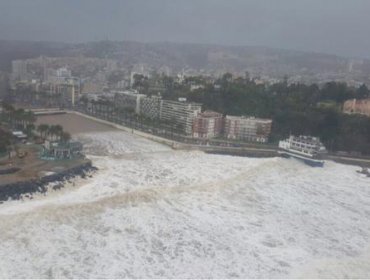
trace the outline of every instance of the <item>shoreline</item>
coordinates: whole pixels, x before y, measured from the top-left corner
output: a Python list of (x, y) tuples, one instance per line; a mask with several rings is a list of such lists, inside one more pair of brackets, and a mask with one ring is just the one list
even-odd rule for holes
[(46, 175), (36, 179), (34, 178), (22, 181), (12, 183), (2, 184), (0, 182), (0, 204), (10, 199), (19, 200), (24, 196), (32, 199), (32, 194), (37, 193), (46, 193), (48, 190), (48, 184), (53, 183), (61, 183), (51, 187), (55, 190), (63, 188), (65, 182), (76, 177), (80, 177), (84, 178), (88, 172), (97, 170), (97, 168), (93, 166), (91, 160), (88, 160), (85, 162), (58, 172), (54, 172), (54, 173), (50, 175)]
[(241, 154), (241, 156), (267, 157), (273, 157), (278, 156), (277, 149), (270, 148), (242, 147), (228, 147), (224, 146), (204, 145), (199, 145), (183, 143), (158, 136), (137, 130), (118, 124), (92, 116), (76, 111), (66, 110), (65, 112), (68, 114), (74, 114), (109, 126), (147, 139), (170, 147), (175, 150), (199, 150), (207, 153), (222, 154), (229, 154), (236, 155)]
[[(253, 157), (274, 157), (279, 156), (277, 147), (275, 148), (268, 147), (264, 148), (254, 147), (235, 147), (203, 145), (188, 144), (168, 139), (137, 130), (118, 124), (92, 116), (77, 111), (69, 110), (64, 110), (68, 114), (75, 114), (107, 125), (115, 128), (147, 139), (170, 147), (175, 150), (199, 150), (211, 154)], [(370, 158), (351, 156), (344, 156), (329, 154), (324, 157), (324, 160), (331, 160), (338, 163), (350, 165), (356, 165), (362, 167), (370, 167)]]

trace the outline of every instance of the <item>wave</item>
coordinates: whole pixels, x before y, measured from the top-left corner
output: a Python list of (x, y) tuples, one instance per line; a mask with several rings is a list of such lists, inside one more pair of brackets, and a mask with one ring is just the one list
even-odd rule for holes
[[(28, 200), (7, 202), (0, 206), (0, 277), (75, 278), (107, 277), (112, 278), (136, 277), (149, 278), (205, 278), (220, 277), (224, 278), (283, 277), (353, 277), (369, 275), (370, 269), (364, 261), (370, 238), (370, 190), (367, 179), (356, 173), (356, 168), (328, 161), (324, 168), (312, 168), (292, 159), (272, 158), (253, 158), (213, 155), (195, 151), (174, 151), (164, 146), (121, 132), (107, 132), (78, 135), (85, 143), (87, 153), (99, 169), (92, 178), (78, 179), (62, 190)], [(328, 266), (320, 266), (316, 262), (325, 261)], [(332, 272), (344, 263), (337, 273)]]

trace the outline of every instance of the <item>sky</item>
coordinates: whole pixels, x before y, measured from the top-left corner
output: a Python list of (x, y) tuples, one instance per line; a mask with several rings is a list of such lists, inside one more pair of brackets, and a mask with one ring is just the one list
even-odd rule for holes
[(164, 41), (175, 42), (217, 44), (222, 45), (233, 45), (262, 46), (336, 54), (344, 56), (370, 58), (370, 0), (0, 0), (0, 39), (43, 41), (81, 42), (104, 40), (131, 40), (145, 42), (159, 42)]

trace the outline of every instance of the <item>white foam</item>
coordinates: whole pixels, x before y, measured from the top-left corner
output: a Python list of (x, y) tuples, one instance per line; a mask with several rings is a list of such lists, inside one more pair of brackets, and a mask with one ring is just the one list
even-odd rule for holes
[[(31, 200), (7, 202), (0, 206), (0, 277), (40, 277), (143, 277), (250, 277), (370, 277), (370, 265), (364, 261), (369, 254), (370, 226), (370, 181), (356, 173), (356, 167), (327, 162), (325, 168), (311, 168), (297, 161), (277, 158), (259, 159), (204, 154), (200, 152), (173, 151), (166, 147), (122, 132), (110, 132), (81, 135), (80, 139), (85, 140), (87, 151), (100, 170), (90, 179), (79, 179), (64, 189)], [(325, 266), (318, 265), (321, 261), (331, 265)]]

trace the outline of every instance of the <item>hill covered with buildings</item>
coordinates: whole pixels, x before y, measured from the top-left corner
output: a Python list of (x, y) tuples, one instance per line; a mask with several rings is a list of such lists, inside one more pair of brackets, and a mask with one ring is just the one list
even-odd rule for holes
[(173, 75), (180, 73), (184, 73), (188, 75), (205, 75), (220, 76), (227, 72), (237, 75), (241, 75), (247, 72), (252, 76), (267, 82), (274, 82), (287, 76), (290, 82), (319, 83), (330, 81), (344, 81), (351, 85), (359, 85), (363, 83), (370, 84), (370, 60), (346, 58), (333, 55), (251, 46), (226, 46), (176, 43), (163, 42), (159, 43), (144, 43), (128, 41), (119, 42), (109, 41), (104, 41), (74, 44), (47, 42), (7, 41), (1, 40), (0, 45), (0, 70), (9, 72), (11, 68), (11, 60), (33, 58), (40, 56), (61, 57), (83, 57), (115, 60), (120, 65), (127, 67), (137, 67), (149, 72), (153, 70)]
[[(260, 142), (275, 142), (291, 134), (305, 134), (319, 136), (330, 150), (354, 152), (367, 154), (370, 149), (370, 122), (368, 117), (355, 114), (343, 114), (342, 109), (344, 101), (352, 99), (363, 100), (370, 97), (370, 91), (365, 84), (369, 60), (356, 61), (331, 55), (316, 54), (263, 48), (157, 43), (116, 42), (105, 41), (92, 43), (60, 45), (45, 43), (47, 47), (39, 50), (50, 55), (37, 56), (36, 43), (30, 43), (33, 51), (27, 54), (33, 57), (25, 59), (15, 59), (10, 62), (11, 73), (3, 80), (9, 89), (8, 98), (27, 106), (78, 108), (92, 114), (125, 121), (127, 125), (148, 125), (147, 129), (160, 124), (158, 131), (176, 132), (192, 138), (220, 138)], [(358, 111), (352, 101), (349, 109), (344, 112), (354, 113)]]

